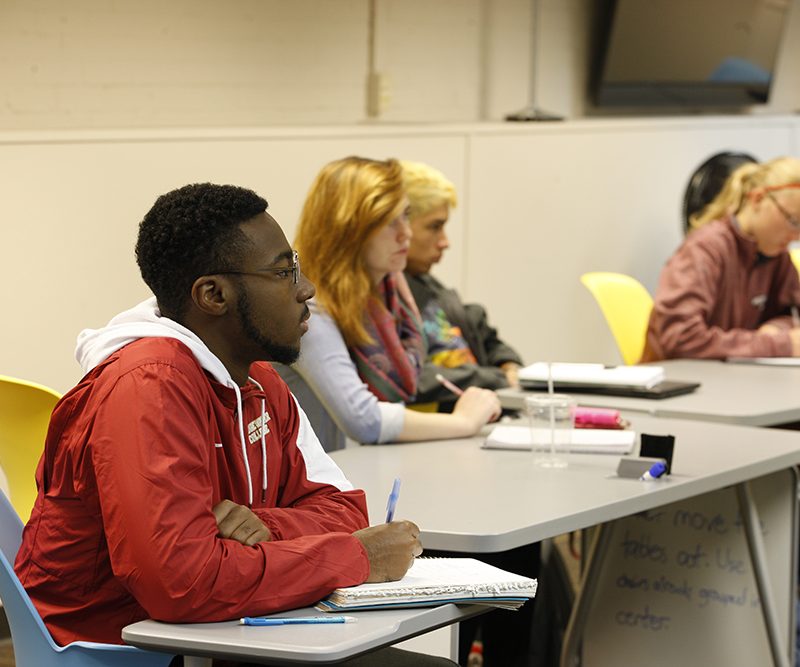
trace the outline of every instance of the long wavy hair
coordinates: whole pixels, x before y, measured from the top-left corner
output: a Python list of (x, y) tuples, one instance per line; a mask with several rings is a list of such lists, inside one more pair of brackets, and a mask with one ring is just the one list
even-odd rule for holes
[(746, 163), (736, 169), (728, 178), (719, 194), (698, 214), (690, 218), (691, 228), (698, 228), (713, 220), (723, 218), (731, 213), (738, 213), (744, 205), (749, 193), (758, 187), (777, 188), (796, 185), (800, 187), (800, 160), (789, 157), (782, 157), (767, 162), (759, 163)]
[(352, 156), (326, 164), (312, 183), (303, 207), (294, 244), (302, 261), (303, 271), (316, 286), (317, 299), (334, 319), (349, 347), (364, 345), (372, 341), (364, 325), (364, 314), (369, 298), (376, 292), (363, 258), (363, 248), (373, 234), (399, 214), (404, 201), (402, 169), (398, 161), (391, 159), (381, 161)]

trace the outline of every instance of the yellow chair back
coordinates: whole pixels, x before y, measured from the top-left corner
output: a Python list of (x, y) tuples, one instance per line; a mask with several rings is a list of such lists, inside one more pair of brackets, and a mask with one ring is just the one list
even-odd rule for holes
[(51, 412), (61, 396), (58, 392), (39, 384), (0, 375), (0, 465), (7, 481), (10, 501), (24, 523), (28, 519), (36, 497), (35, 470), (43, 450)]
[(800, 272), (800, 248), (796, 247), (790, 249), (790, 255), (796, 269)]
[(641, 358), (644, 348), (648, 323), (653, 304), (653, 299), (644, 287), (632, 277), (622, 274), (606, 272), (590, 272), (582, 275), (580, 280), (590, 291), (600, 307), (626, 365), (636, 364)]

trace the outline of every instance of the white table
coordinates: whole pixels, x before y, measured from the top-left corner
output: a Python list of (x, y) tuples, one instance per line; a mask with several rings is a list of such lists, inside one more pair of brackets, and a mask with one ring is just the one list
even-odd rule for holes
[[(580, 405), (615, 408), (626, 411), (641, 412), (655, 416), (718, 422), (756, 426), (773, 426), (800, 420), (800, 367), (761, 366), (710, 360), (669, 360), (657, 363), (664, 366), (667, 379), (702, 383), (698, 390), (685, 395), (661, 399), (650, 399), (567, 392), (576, 397)], [(521, 410), (525, 396), (532, 392), (502, 388), (497, 392), (504, 407)]]
[(397, 517), (411, 518), (420, 524), (424, 546), (431, 549), (470, 552), (496, 552), (528, 544), (765, 475), (800, 463), (800, 436), (795, 432), (757, 429), (702, 422), (653, 418), (643, 414), (629, 415), (637, 432), (676, 435), (673, 475), (657, 487), (615, 477), (618, 457), (606, 455), (574, 455), (567, 473), (535, 467), (528, 452), (482, 450), (477, 439), (355, 447), (335, 452), (331, 455), (355, 486), (366, 490), (371, 521), (379, 524), (385, 517), (386, 499), (396, 476), (403, 479)]
[[(326, 625), (302, 625), (271, 627), (253, 627), (240, 625), (235, 621), (215, 623), (172, 624), (146, 620), (124, 627), (122, 637), (126, 643), (143, 648), (185, 655), (185, 667), (210, 664), (210, 660), (197, 656), (206, 656), (275, 665), (320, 664), (347, 659), (483, 613), (488, 609), (478, 605), (448, 605), (429, 608), (352, 612), (346, 615), (358, 617), (357, 623)], [(322, 613), (310, 608), (278, 614), (282, 616), (299, 616), (318, 615)]]
[[(401, 476), (403, 483), (397, 516), (409, 518), (420, 524), (422, 541), (427, 548), (466, 552), (495, 552), (533, 543), (577, 529), (590, 527), (733, 485), (739, 485), (743, 514), (759, 524), (747, 497), (747, 481), (800, 464), (800, 439), (796, 432), (749, 428), (695, 421), (659, 419), (640, 414), (631, 417), (638, 432), (676, 435), (672, 475), (662, 483), (650, 484), (615, 477), (617, 457), (605, 455), (575, 456), (568, 470), (547, 470), (534, 466), (529, 452), (481, 450), (477, 439), (356, 448), (335, 452), (332, 456), (354, 484), (366, 490), (372, 523), (381, 521), (392, 480)], [(784, 664), (770, 591), (759, 590), (777, 664)], [(757, 529), (747, 534), (751, 542), (753, 568), (758, 582), (764, 546)], [(575, 608), (577, 617), (583, 613), (580, 606), (591, 603), (590, 595)]]

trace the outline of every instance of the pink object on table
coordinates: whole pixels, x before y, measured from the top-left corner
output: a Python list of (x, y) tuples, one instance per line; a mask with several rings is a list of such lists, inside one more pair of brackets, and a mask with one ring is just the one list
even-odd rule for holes
[(575, 428), (623, 429), (626, 425), (625, 421), (621, 418), (619, 410), (604, 408), (576, 407), (575, 412)]

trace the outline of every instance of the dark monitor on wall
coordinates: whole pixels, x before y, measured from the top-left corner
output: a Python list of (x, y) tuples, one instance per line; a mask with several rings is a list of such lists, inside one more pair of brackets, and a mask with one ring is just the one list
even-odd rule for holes
[(768, 101), (775, 64), (791, 0), (606, 0), (600, 15), (599, 51), (596, 60), (598, 66), (594, 75), (594, 102), (601, 107), (730, 107), (763, 104)]

